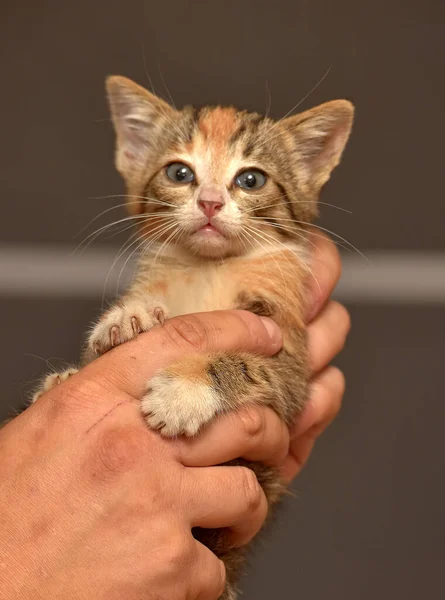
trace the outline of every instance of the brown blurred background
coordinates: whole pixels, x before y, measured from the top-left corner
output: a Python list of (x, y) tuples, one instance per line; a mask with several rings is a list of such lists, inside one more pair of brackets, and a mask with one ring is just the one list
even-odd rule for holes
[(338, 362), (347, 374), (348, 388), (341, 416), (319, 443), (306, 470), (293, 485), (297, 498), (288, 500), (267, 542), (257, 550), (244, 586), (246, 600), (301, 598), (308, 600), (407, 600), (444, 598), (445, 522), (444, 442), (445, 391), (442, 342), (445, 336), (445, 202), (443, 188), (445, 11), (443, 1), (321, 2), (314, 0), (161, 2), (104, 0), (67, 2), (3, 0), (0, 6), (1, 87), (0, 102), (0, 171), (1, 193), (0, 246), (0, 327), (4, 341), (0, 372), (3, 385), (0, 417), (19, 405), (48, 365), (75, 360), (86, 325), (100, 311), (104, 289), (108, 296), (115, 294), (120, 266), (105, 278), (126, 235), (101, 236), (84, 254), (72, 251), (94, 228), (124, 216), (123, 209), (112, 210), (78, 234), (95, 215), (122, 202), (122, 186), (112, 167), (113, 141), (102, 85), (105, 75), (118, 72), (149, 86), (148, 74), (158, 92), (178, 103), (230, 103), (264, 112), (270, 102), (272, 116), (281, 117), (310, 92), (330, 68), (329, 74), (301, 105), (301, 110), (330, 99), (346, 96), (357, 105), (356, 126), (342, 165), (325, 191), (323, 201), (350, 210), (352, 214), (324, 206), (320, 224), (348, 240), (369, 258), (370, 265), (355, 252), (344, 252), (345, 272), (337, 293), (352, 311), (353, 327), (348, 345)]

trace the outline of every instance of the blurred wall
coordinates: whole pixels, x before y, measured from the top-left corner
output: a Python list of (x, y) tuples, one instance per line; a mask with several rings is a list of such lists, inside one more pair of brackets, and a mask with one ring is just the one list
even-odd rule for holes
[(307, 469), (294, 484), (296, 498), (287, 501), (267, 543), (257, 551), (245, 584), (245, 599), (288, 598), (351, 600), (439, 598), (443, 595), (442, 573), (445, 549), (443, 420), (445, 416), (442, 341), (445, 330), (445, 203), (442, 183), (445, 91), (444, 77), (445, 23), (443, 2), (381, 2), (253, 1), (153, 3), (144, 1), (15, 2), (4, 0), (0, 6), (2, 92), (0, 96), (0, 176), (2, 195), (0, 230), (0, 325), (5, 344), (0, 369), (3, 383), (2, 416), (20, 404), (48, 364), (75, 360), (86, 325), (101, 310), (102, 292), (115, 293), (120, 268), (112, 270), (107, 287), (104, 281), (126, 234), (100, 238), (83, 254), (71, 252), (95, 227), (124, 216), (122, 208), (111, 211), (78, 235), (95, 215), (122, 202), (122, 185), (113, 168), (113, 139), (103, 92), (103, 78), (110, 73), (125, 74), (148, 86), (150, 77), (157, 91), (178, 104), (230, 103), (264, 112), (269, 102), (271, 115), (279, 118), (300, 101), (302, 109), (336, 97), (349, 97), (357, 106), (356, 126), (345, 156), (322, 199), (351, 213), (324, 206), (320, 225), (348, 240), (369, 258), (371, 266), (354, 252), (344, 252), (345, 273), (337, 294), (350, 307), (354, 327), (346, 349), (338, 362), (347, 374), (348, 386), (343, 413), (319, 443)]

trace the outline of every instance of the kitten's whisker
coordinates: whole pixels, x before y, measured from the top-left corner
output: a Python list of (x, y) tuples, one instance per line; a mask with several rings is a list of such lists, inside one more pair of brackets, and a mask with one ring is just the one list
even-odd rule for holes
[[(274, 243), (278, 243), (279, 245), (283, 247), (286, 252), (282, 255), (289, 260), (286, 255), (287, 252), (291, 252), (297, 259), (306, 271), (308, 271), (316, 283), (321, 293), (321, 289), (320, 285), (318, 281), (314, 275), (308, 264), (304, 262), (300, 256), (290, 248), (286, 246), (271, 236), (263, 233), (265, 232), (258, 233), (258, 230), (249, 226), (246, 227), (252, 231), (252, 233), (256, 233), (256, 235), (261, 236), (261, 234), (265, 235), (271, 240), (270, 244), (273, 246)], [(291, 265), (290, 261), (289, 262)]]
[(177, 207), (173, 204), (168, 202), (160, 199), (147, 196), (128, 194), (113, 194), (115, 195), (110, 195), (94, 197), (89, 198), (89, 200), (97, 200), (117, 198), (131, 198), (148, 201), (151, 203), (163, 205), (175, 208)]
[(268, 118), (269, 113), (270, 113), (272, 102), (271, 95), (271, 91), (268, 82), (267, 78), (265, 82), (266, 83), (267, 99), (267, 105), (266, 109), (265, 118)]
[(127, 202), (116, 205), (103, 211), (97, 215), (92, 218), (76, 235), (76, 237), (82, 233), (84, 231), (94, 222), (102, 216), (106, 214), (111, 211), (116, 210), (119, 208), (121, 208), (125, 207), (129, 204), (137, 204), (140, 202), (135, 201), (133, 202)]
[(266, 226), (271, 227), (291, 233), (297, 236), (305, 242), (312, 246), (314, 249), (316, 246), (308, 237), (307, 233), (297, 225), (291, 226), (282, 225), (281, 223), (275, 223), (265, 222), (259, 217), (249, 217), (249, 220), (252, 221), (255, 219), (262, 222)]
[(163, 243), (158, 251), (155, 256), (152, 265), (153, 269), (156, 264), (156, 262), (160, 252), (162, 257), (162, 251), (167, 245), (174, 236), (179, 230), (179, 227), (176, 223), (176, 228), (167, 238)]
[[(140, 225), (140, 223), (133, 223), (123, 228), (120, 228), (119, 230), (109, 234), (110, 235), (105, 236), (104, 239), (108, 240), (131, 229)], [(146, 223), (145, 222), (144, 220), (142, 224)]]
[(249, 252), (249, 248), (247, 244), (249, 243), (251, 247), (253, 247), (252, 246), (246, 235), (245, 235), (243, 230), (242, 230), (238, 232), (236, 236), (240, 241), (242, 243), (245, 250), (246, 254)]
[[(130, 260), (139, 249), (140, 248), (145, 244), (145, 239), (140, 237), (133, 243), (137, 245), (136, 246), (129, 255), (126, 259), (119, 273), (116, 285), (116, 300), (119, 294), (120, 284), (121, 277), (127, 265)], [(126, 249), (129, 250), (129, 247)]]
[(141, 46), (142, 56), (144, 67), (145, 74), (148, 80), (151, 89), (151, 93), (156, 94), (156, 90), (152, 80), (149, 74), (145, 55), (145, 49), (144, 44), (142, 39), (141, 41)]
[(262, 210), (268, 208), (272, 208), (278, 206), (282, 204), (297, 204), (295, 205), (313, 204), (327, 206), (341, 211), (347, 213), (352, 214), (352, 211), (339, 206), (324, 202), (318, 201), (305, 201), (299, 200), (295, 202), (288, 200), (286, 194), (281, 196), (277, 197), (277, 202), (268, 205), (262, 206), (257, 206), (247, 210), (246, 212), (253, 212)]
[[(288, 283), (286, 278), (278, 262), (275, 257), (276, 250), (275, 248), (275, 252), (270, 251), (270, 255), (282, 277), (284, 285), (286, 290), (288, 289)], [(245, 229), (245, 231), (251, 238), (255, 240), (254, 233), (258, 237), (263, 240), (267, 243), (273, 248), (272, 243), (265, 238), (264, 238), (256, 231), (252, 228), (249, 228), (250, 232)], [(267, 268), (265, 260), (261, 260), (264, 266), (267, 272)]]
[(174, 222), (170, 223), (167, 227), (158, 232), (156, 236), (149, 240), (149, 242), (144, 248), (141, 254), (139, 259), (141, 263), (142, 260), (145, 256), (147, 252), (160, 238), (174, 227), (177, 226), (177, 222), (175, 219)]
[[(95, 239), (105, 231), (110, 228), (117, 225), (130, 221), (135, 221), (134, 225), (136, 225), (141, 221), (146, 221), (159, 218), (165, 219), (166, 217), (161, 215), (171, 215), (171, 213), (157, 213), (152, 215), (144, 213), (145, 214), (130, 216), (113, 222), (105, 225), (99, 228), (85, 237), (75, 249), (73, 253), (77, 252), (81, 247), (83, 253)], [(84, 247), (83, 245), (87, 242), (88, 242)]]
[[(142, 40), (141, 42), (142, 57), (143, 61), (145, 74), (147, 78), (153, 94), (161, 95), (156, 92), (155, 87), (151, 78), (149, 74), (146, 62), (145, 53), (145, 49)], [(164, 109), (159, 106), (158, 108), (163, 116), (178, 133), (180, 133), (180, 136), (183, 141), (186, 141), (186, 135), (177, 125), (173, 123)], [(159, 62), (158, 64), (158, 68), (161, 80), (166, 90), (172, 105), (177, 111), (175, 104), (161, 72)]]
[[(89, 245), (104, 231), (114, 226), (131, 221), (135, 221), (140, 220), (144, 217), (141, 215), (135, 215), (137, 216), (128, 217), (109, 223), (97, 229), (84, 238), (72, 252), (75, 253), (82, 248), (83, 253)], [(87, 242), (86, 246), (83, 245)]]
[[(265, 223), (263, 218), (259, 217), (249, 217), (250, 220), (257, 220), (265, 225), (273, 227), (277, 229), (281, 229), (297, 235), (300, 237), (304, 237), (305, 240), (315, 248), (315, 244), (308, 239), (309, 235), (312, 237), (317, 237), (321, 239), (325, 239), (325, 237), (312, 231), (309, 231), (298, 226), (294, 219), (273, 219), (276, 220), (282, 220), (289, 221), (295, 225), (284, 225), (281, 223)], [(352, 253), (353, 249), (334, 239), (333, 242), (334, 243), (341, 248)], [(303, 231), (308, 234), (305, 238)]]
[(157, 65), (159, 74), (161, 78), (161, 80), (166, 90), (171, 104), (174, 108), (176, 111), (177, 109), (177, 108), (169, 89), (164, 78), (160, 65), (160, 64), (158, 60)]
[[(120, 249), (109, 270), (104, 284), (104, 289), (102, 299), (102, 306), (103, 304), (106, 291), (106, 287), (108, 283), (109, 278), (114, 268), (122, 256), (134, 245), (138, 243), (138, 241), (142, 239), (145, 243), (145, 238), (141, 232), (137, 231), (123, 245), (123, 248)], [(151, 233), (153, 234), (157, 232), (158, 230), (163, 228), (167, 224), (164, 222), (156, 227)]]
[(102, 301), (102, 308), (104, 307), (106, 292), (109, 279), (114, 268), (117, 264), (120, 259), (125, 253), (128, 250), (135, 244), (139, 242), (142, 238), (139, 230), (138, 230), (125, 242), (118, 251), (116, 256), (114, 259), (112, 264), (109, 269), (103, 286)]
[[(135, 249), (129, 255), (120, 271), (117, 282), (116, 287), (116, 296), (118, 295), (121, 276), (122, 276), (123, 272), (132, 256), (142, 247), (146, 244), (146, 238), (147, 236), (141, 233), (141, 234), (137, 236), (135, 241), (125, 247), (123, 251), (119, 255), (114, 262), (111, 268), (107, 277), (106, 285), (109, 276), (112, 270), (124, 253), (129, 250), (132, 246), (136, 245)], [(171, 220), (167, 223), (163, 223), (155, 227), (150, 233), (150, 237), (148, 237), (149, 240), (153, 238), (156, 239), (162, 235), (166, 231), (171, 227)]]
[(310, 227), (314, 227), (331, 235), (336, 237), (348, 245), (351, 249), (355, 251), (371, 266), (371, 261), (355, 246), (345, 238), (328, 229), (312, 223), (308, 223), (301, 221), (295, 221), (302, 225), (306, 225)]
[[(310, 96), (322, 83), (329, 74), (333, 66), (330, 66), (321, 78), (305, 96), (294, 106), (280, 119), (274, 122), (266, 131), (263, 135), (264, 137), (269, 136), (270, 132), (278, 126), (283, 121), (289, 116)], [(264, 140), (262, 144), (257, 145), (256, 148), (264, 146), (265, 143), (268, 143), (272, 140), (278, 136), (273, 136), (272, 138), (268, 138)]]

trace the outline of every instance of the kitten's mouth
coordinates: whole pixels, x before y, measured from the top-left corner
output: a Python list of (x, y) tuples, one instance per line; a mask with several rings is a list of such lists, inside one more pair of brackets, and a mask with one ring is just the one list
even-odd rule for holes
[(195, 233), (205, 237), (209, 239), (211, 239), (219, 237), (224, 237), (224, 236), (218, 227), (213, 224), (209, 222), (203, 226), (200, 227)]
[(213, 258), (220, 258), (226, 255), (230, 252), (231, 248), (230, 236), (227, 236), (224, 226), (209, 221), (208, 222), (195, 227), (190, 236), (188, 244), (193, 252), (204, 257)]

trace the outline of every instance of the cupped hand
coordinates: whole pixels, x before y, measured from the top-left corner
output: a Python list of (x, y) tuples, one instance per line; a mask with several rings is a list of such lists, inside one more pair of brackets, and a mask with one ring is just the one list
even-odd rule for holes
[(272, 355), (281, 348), (281, 334), (273, 322), (240, 310), (178, 317), (101, 357), (52, 390), (0, 431), (0, 538), (2, 542), (0, 585), (4, 599), (56, 598), (109, 600), (114, 597), (213, 600), (219, 596), (225, 581), (224, 565), (191, 535), (192, 527), (231, 527), (235, 546), (246, 543), (260, 528), (267, 512), (266, 499), (252, 472), (242, 467), (218, 468), (214, 466), (240, 456), (280, 467), (286, 480), (295, 476), (308, 458), (316, 438), (337, 414), (345, 385), (340, 371), (327, 366), (344, 344), (350, 321), (343, 306), (327, 300), (340, 273), (340, 262), (333, 243), (316, 236), (312, 270), (318, 284), (310, 288), (308, 307), (310, 362), (313, 375), (310, 400), (290, 432), (271, 410), (253, 406), (216, 420), (198, 436), (190, 440), (166, 440), (147, 428), (137, 405), (148, 379), (155, 371), (190, 352), (242, 350)]
[[(216, 600), (226, 583), (224, 566), (211, 551), (194, 539), (191, 533), (192, 527), (231, 528), (234, 546), (244, 544), (260, 529), (267, 511), (266, 499), (252, 471), (242, 467), (202, 467), (207, 461), (204, 453), (200, 464), (194, 466), (179, 442), (169, 441), (148, 429), (140, 413), (138, 401), (150, 376), (158, 369), (190, 352), (241, 350), (272, 355), (281, 348), (281, 333), (273, 322), (246, 312), (227, 311), (176, 318), (99, 358), (66, 381), (45, 394), (34, 404), (0, 430), (0, 538), (1, 542), (0, 585), (2, 598), (27, 600), (92, 598), (96, 600), (156, 598), (160, 600)], [(270, 451), (266, 446), (257, 453), (268, 461)], [(225, 456), (216, 454), (215, 463), (223, 462)], [(229, 454), (236, 455), (238, 450), (235, 443)]]

